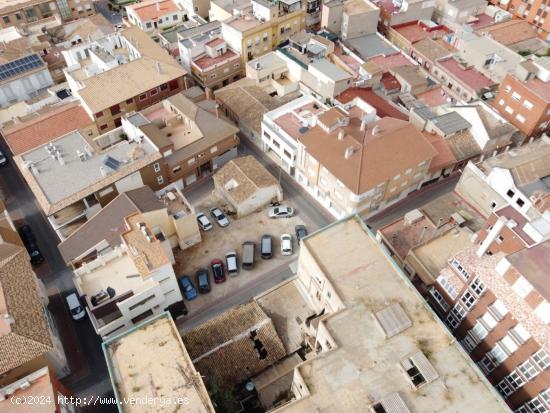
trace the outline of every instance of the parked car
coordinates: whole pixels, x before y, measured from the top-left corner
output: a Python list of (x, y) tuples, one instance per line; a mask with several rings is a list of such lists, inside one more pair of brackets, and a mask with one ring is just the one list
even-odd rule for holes
[(250, 241), (247, 241), (242, 244), (242, 268), (246, 270), (249, 270), (253, 269), (254, 265), (255, 251), (255, 243)]
[(271, 235), (265, 234), (261, 236), (261, 258), (264, 259), (271, 259), (273, 255), (272, 246), (272, 239)]
[(83, 307), (76, 293), (72, 293), (65, 297), (71, 315), (74, 320), (81, 320), (86, 316), (86, 312)]
[(292, 255), (293, 251), (292, 250), (292, 235), (288, 234), (285, 234), (281, 235), (281, 254), (286, 256), (291, 255)]
[(207, 293), (211, 291), (211, 289), (208, 271), (206, 268), (202, 268), (197, 271), (196, 276), (198, 288), (199, 293), (203, 293), (201, 294)]
[(269, 218), (286, 218), (290, 217), (294, 215), (294, 210), (292, 207), (280, 206), (274, 206), (276, 207), (271, 207), (268, 212), (269, 214)]
[(184, 275), (179, 281), (180, 281), (180, 285), (183, 291), (184, 295), (186, 299), (191, 301), (197, 297), (197, 292), (189, 276), (188, 275)]
[(4, 153), (0, 150), (0, 166), (5, 166), (8, 162), (7, 158)]
[(226, 277), (224, 265), (222, 260), (218, 259), (213, 259), (211, 262), (211, 267), (215, 283), (222, 283), (226, 281)]
[(226, 265), (229, 276), (234, 276), (238, 275), (238, 260), (236, 252), (232, 251), (227, 253), (226, 254)]
[(217, 224), (221, 227), (226, 227), (230, 224), (229, 220), (219, 207), (215, 207), (209, 210), (212, 217), (216, 220)]
[(201, 213), (198, 213), (196, 217), (199, 227), (204, 231), (208, 231), (212, 229), (212, 225), (208, 218), (207, 218), (205, 214)]
[(24, 225), (19, 228), (19, 233), (22, 240), (30, 256), (32, 265), (36, 265), (41, 263), (45, 260), (39, 249), (37, 244), (36, 239), (29, 225)]
[(295, 232), (298, 243), (300, 243), (302, 239), (308, 235), (308, 233), (307, 228), (303, 225), (296, 225), (295, 228)]

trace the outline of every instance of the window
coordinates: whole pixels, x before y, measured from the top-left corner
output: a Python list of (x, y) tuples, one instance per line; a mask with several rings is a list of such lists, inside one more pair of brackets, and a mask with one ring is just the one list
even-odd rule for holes
[(149, 92), (150, 97), (151, 96), (156, 96), (154, 95), (158, 94), (158, 90), (156, 87), (155, 89), (151, 89)]
[(504, 99), (500, 99), (498, 103), (500, 106), (503, 106), (505, 102)]
[(180, 171), (182, 169), (181, 165), (179, 165), (177, 166), (172, 169), (172, 173), (176, 173)]
[(491, 331), (497, 324), (497, 322), (492, 316), (489, 312), (486, 312), (479, 320), (488, 331)]
[(525, 384), (525, 381), (523, 377), (519, 375), (519, 373), (515, 370), (506, 377), (507, 380), (513, 389), (514, 391), (521, 387)]
[(499, 235), (496, 240), (497, 244), (502, 244), (502, 243), (504, 240), (503, 236)]
[(166, 91), (168, 88), (168, 84), (164, 83), (165, 84), (160, 85), (160, 91), (163, 92), (161, 91)]
[(547, 369), (550, 365), (550, 357), (546, 351), (542, 349), (533, 354), (531, 357), (533, 361), (537, 364), (540, 369), (543, 370)]
[(173, 15), (173, 20), (176, 21), (178, 20), (178, 16), (177, 15)]
[(488, 307), (488, 309), (495, 318), (499, 321), (503, 319), (505, 317), (508, 312), (508, 310), (504, 304), (498, 298), (493, 304)]
[(532, 110), (534, 106), (531, 102), (526, 99), (523, 103), (522, 106), (529, 110)]
[(532, 285), (522, 276), (520, 276), (512, 286), (512, 288), (521, 298), (525, 298), (531, 291), (532, 289)]
[(153, 164), (153, 168), (156, 173), (160, 172), (160, 166), (159, 162), (157, 162)]
[(479, 277), (478, 277), (471, 283), (470, 287), (475, 295), (479, 297), (480, 296), (485, 292), (485, 286)]
[(497, 343), (490, 351), (488, 355), (490, 354), (490, 356), (494, 362), (496, 366), (500, 365), (504, 360), (508, 358), (508, 356), (501, 346)]
[(168, 84), (170, 91), (177, 89), (179, 87), (178, 80), (177, 79), (170, 81)]
[(539, 394), (539, 396), (546, 404), (550, 406), (550, 389), (547, 389), (545, 390)]
[(139, 96), (139, 100), (142, 101), (146, 99), (147, 97), (147, 95), (145, 94), (143, 94)]
[(458, 260), (454, 259), (451, 261), (451, 265), (464, 279), (468, 280), (470, 276), (469, 275), (467, 271), (463, 268)]
[(103, 116), (103, 111), (102, 111), (95, 113), (95, 117), (98, 118)]
[(491, 360), (486, 356), (482, 358), (480, 362), (482, 370), (488, 374), (494, 370), (495, 368), (495, 366)]
[(547, 413), (548, 409), (544, 406), (537, 396), (528, 402), (527, 401), (527, 406), (531, 409), (532, 413)]
[(526, 381), (530, 381), (533, 378), (539, 374), (539, 372), (536, 367), (535, 362), (534, 364), (531, 360), (527, 360), (527, 361), (523, 363), (518, 366), (518, 371), (525, 377)]
[(104, 130), (108, 128), (108, 126), (109, 125), (105, 124), (100, 126), (100, 130)]
[(506, 106), (505, 108), (505, 112), (510, 113), (508, 114), (513, 114), (514, 110), (509, 106)]
[(499, 343), (503, 350), (509, 355), (513, 354), (518, 348), (518, 346), (510, 334), (508, 334), (502, 338)]
[(512, 394), (514, 390), (512, 388), (505, 379), (502, 379), (496, 386), (497, 389), (500, 394), (505, 398), (511, 394)]
[(125, 102), (126, 104), (130, 104), (133, 103), (133, 98), (129, 98), (131, 99), (127, 99)]
[(521, 100), (521, 95), (519, 93), (515, 92), (512, 93), (512, 98), (517, 101)]
[(128, 307), (129, 312), (130, 311), (132, 311), (136, 308), (156, 298), (157, 297), (153, 294)]
[(477, 300), (477, 298), (473, 296), (472, 292), (467, 291), (461, 296), (460, 300), (469, 311), (475, 304)]
[(515, 192), (514, 191), (510, 189), (510, 190), (507, 191), (506, 195), (511, 198), (513, 198), (515, 194)]
[(529, 332), (525, 329), (521, 323), (518, 323), (518, 324), (511, 329), (510, 328), (510, 333), (511, 335), (520, 345), (524, 343), (531, 337)]
[(210, 73), (210, 78), (212, 79), (216, 78), (216, 73), (212, 73), (211, 75)]
[(471, 337), (467, 335), (461, 340), (461, 344), (465, 349), (465, 350), (469, 353), (473, 351), (477, 345), (477, 344)]
[(516, 203), (520, 208), (524, 206), (525, 205), (525, 201), (521, 198), (518, 198), (516, 201)]
[(4, 23), (9, 24), (10, 22), (10, 17), (8, 16), (3, 16), (3, 19)]
[(516, 120), (521, 123), (525, 123), (526, 119), (523, 115), (519, 114), (516, 115)]
[(466, 309), (461, 305), (457, 303), (453, 308), (451, 312), (458, 320), (461, 320), (465, 318), (467, 313)]
[(120, 113), (120, 106), (117, 104), (110, 107), (111, 116), (112, 115), (114, 116)]
[(435, 287), (430, 288), (430, 292), (433, 297), (442, 308), (445, 312), (448, 311), (449, 307), (448, 303), (446, 301), (443, 297)]
[(488, 334), (488, 332), (486, 328), (481, 324), (479, 320), (478, 320), (472, 329), (469, 330), (469, 334), (475, 342), (479, 344)]
[(449, 314), (446, 319), (446, 323), (449, 327), (452, 330), (456, 329), (460, 324), (461, 321), (456, 319), (453, 314)]
[(161, 185), (164, 183), (164, 179), (163, 176), (157, 176), (157, 182), (160, 186)]

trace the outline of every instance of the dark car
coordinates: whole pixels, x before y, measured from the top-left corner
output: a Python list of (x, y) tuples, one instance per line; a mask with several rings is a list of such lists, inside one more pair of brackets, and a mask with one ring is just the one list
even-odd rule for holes
[(197, 292), (189, 276), (188, 275), (184, 275), (180, 280), (180, 284), (182, 288), (184, 295), (187, 300), (192, 300), (196, 298), (197, 296)]
[(7, 158), (4, 153), (0, 150), (0, 166), (5, 166), (8, 162)]
[(303, 225), (296, 225), (295, 228), (295, 232), (298, 243), (300, 243), (301, 240), (308, 235), (308, 233), (307, 228)]
[(24, 225), (19, 228), (19, 233), (22, 240), (30, 256), (32, 265), (36, 265), (41, 263), (45, 260), (39, 249), (37, 244), (36, 239), (29, 225)]
[(211, 262), (211, 267), (215, 283), (222, 283), (226, 281), (225, 269), (222, 260), (218, 259), (213, 259)]
[(202, 268), (197, 271), (196, 276), (196, 277), (198, 288), (199, 293), (204, 294), (210, 292), (211, 290), (208, 271), (206, 268)]

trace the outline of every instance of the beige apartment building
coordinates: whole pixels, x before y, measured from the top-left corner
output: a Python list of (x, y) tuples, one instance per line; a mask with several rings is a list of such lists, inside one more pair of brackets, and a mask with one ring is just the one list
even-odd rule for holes
[(232, 82), (240, 79), (244, 73), (244, 68), (240, 54), (237, 53), (228, 47), (226, 41), (222, 38), (218, 36), (204, 43), (204, 52), (193, 58), (190, 65), (191, 74), (203, 88), (208, 88), (212, 90), (216, 90), (227, 85)]
[[(287, 306), (296, 306), (293, 300), (302, 299), (308, 308), (315, 312), (299, 325), (311, 350), (305, 360), (300, 360), (288, 369), (290, 359), (285, 359), (270, 371), (270, 378), (282, 375), (281, 368), (293, 374), (287, 398), (268, 408), (269, 412), (286, 413), (310, 413), (319, 409), (332, 412), (508, 412), (507, 406), (459, 346), (416, 290), (359, 218), (355, 216), (335, 223), (302, 240), (296, 278), (293, 282), (299, 292)], [(267, 379), (265, 375), (252, 380), (259, 387), (260, 397), (276, 388), (281, 391), (280, 381), (264, 388)], [(288, 291), (289, 282), (275, 288)], [(269, 298), (260, 297), (260, 305), (267, 303)], [(295, 313), (289, 313), (289, 318), (294, 319)]]
[(80, 43), (73, 47), (62, 52), (67, 64), (65, 75), (74, 96), (78, 98), (86, 111), (96, 124), (100, 134), (121, 126), (123, 115), (137, 110), (141, 110), (154, 104), (187, 88), (186, 71), (159, 45), (147, 34), (136, 26), (111, 34), (97, 41)]
[(0, 27), (4, 28), (14, 26), (22, 27), (24, 25), (58, 17), (63, 21), (67, 21), (89, 16), (95, 14), (95, 7), (92, 0), (86, 0), (80, 1), (74, 0), (54, 1), (32, 0), (12, 0), (3, 2), (0, 6)]
[[(179, 331), (168, 313), (161, 313), (156, 317), (146, 322), (141, 323), (129, 331), (113, 337), (105, 341), (102, 346), (106, 360), (116, 400), (120, 405), (125, 400), (149, 400), (154, 393), (159, 400), (171, 400), (174, 405), (185, 407), (186, 411), (201, 413), (216, 413), (201, 376), (197, 371), (182, 341)], [(124, 412), (129, 413), (142, 412), (143, 405), (137, 404), (125, 404)], [(165, 366), (178, 366), (171, 369)], [(163, 405), (164, 410), (168, 409)]]
[(156, 169), (156, 188), (161, 187), (169, 183), (173, 183), (180, 188), (184, 188), (202, 178), (209, 176), (217, 169), (236, 156), (239, 139), (237, 135), (239, 129), (231, 123), (219, 117), (217, 109), (213, 107), (214, 113), (208, 111), (182, 94), (178, 94), (140, 112), (130, 114), (124, 121), (128, 135), (133, 139), (139, 139), (144, 136), (157, 147), (162, 157)]
[(182, 298), (173, 266), (175, 262), (173, 248), (185, 249), (201, 241), (201, 237), (193, 208), (177, 188), (170, 189), (159, 199), (150, 188), (144, 186), (120, 195), (58, 246), (65, 261), (73, 267), (74, 281), (78, 294), (86, 304), (86, 310), (96, 332), (103, 338), (121, 333), (144, 320), (174, 307)]
[(346, 109), (332, 108), (318, 115), (315, 126), (308, 129), (298, 139), (299, 144), (296, 169), (296, 180), (335, 216), (340, 218), (353, 213), (368, 215), (403, 198), (412, 191), (419, 188), (428, 171), (431, 161), (437, 153), (425, 137), (408, 122), (389, 117), (377, 118), (372, 108), (370, 112), (365, 112), (357, 106)]
[(245, 63), (274, 49), (294, 35), (305, 28), (306, 10), (302, 4), (301, 0), (291, 0), (271, 2), (264, 0), (252, 0), (250, 4), (244, 5), (235, 9), (232, 17), (222, 22), (222, 36), (231, 48), (240, 54)]

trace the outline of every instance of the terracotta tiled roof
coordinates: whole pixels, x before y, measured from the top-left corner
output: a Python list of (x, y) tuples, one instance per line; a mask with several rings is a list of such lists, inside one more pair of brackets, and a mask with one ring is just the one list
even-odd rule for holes
[(237, 186), (230, 191), (226, 191), (226, 196), (230, 196), (237, 203), (248, 199), (254, 195), (258, 189), (267, 187), (278, 186), (278, 181), (252, 156), (243, 156), (230, 161), (214, 174), (213, 178), (218, 187), (225, 188), (227, 183), (234, 180)]
[(431, 161), (429, 171), (435, 171), (443, 169), (455, 164), (457, 161), (455, 157), (448, 144), (444, 138), (436, 134), (432, 133), (422, 132), (427, 139), (437, 152), (437, 154)]
[(51, 351), (53, 347), (48, 324), (40, 297), (36, 278), (29, 261), (28, 255), (23, 247), (5, 243), (0, 245), (0, 308), (5, 307), (4, 311), (12, 317), (14, 321), (11, 325), (2, 320), (0, 322), (0, 375), (20, 366)]
[(376, 112), (379, 117), (384, 117), (388, 116), (406, 121), (408, 120), (408, 116), (400, 111), (383, 98), (379, 96), (369, 88), (352, 87), (343, 92), (335, 98), (337, 101), (343, 104), (348, 103), (354, 99), (359, 98), (367, 103), (376, 109)]
[[(326, 168), (349, 189), (357, 194), (361, 194), (401, 173), (409, 168), (416, 168), (418, 164), (424, 161), (430, 161), (437, 153), (424, 136), (414, 128), (412, 124), (398, 119), (386, 117), (371, 123), (364, 131), (360, 130), (360, 119), (353, 116), (350, 120), (349, 126), (343, 127), (345, 134), (344, 139), (338, 140), (339, 127), (331, 133), (327, 133), (317, 125), (299, 139), (305, 146), (307, 152)], [(355, 151), (347, 160), (344, 156), (345, 151), (352, 146)], [(376, 125), (379, 129), (376, 135), (372, 133)]]
[(79, 130), (93, 123), (91, 119), (83, 108), (75, 103), (70, 103), (51, 110), (49, 110), (35, 118), (15, 124), (7, 128), (2, 131), (4, 138), (14, 155), (18, 155), (45, 144), (56, 138), (64, 135), (75, 130)]
[(534, 27), (532, 24), (525, 20), (519, 19), (511, 20), (477, 30), (478, 33), (488, 35), (498, 42), (504, 45), (509, 45), (537, 37)]
[(130, 5), (126, 7), (135, 11), (135, 12), (143, 22), (153, 20), (157, 20), (158, 18), (170, 13), (174, 13), (180, 10), (175, 3), (171, 0), (153, 0)]
[(472, 67), (467, 67), (462, 65), (456, 60), (452, 58), (450, 58), (436, 62), (437, 64), (449, 74), (466, 86), (477, 92), (479, 90), (493, 86), (494, 82)]
[[(182, 337), (189, 354), (197, 370), (203, 375), (210, 378), (217, 378), (232, 384), (239, 383), (263, 370), (287, 355), (284, 346), (279, 337), (272, 321), (255, 301), (232, 308), (219, 316), (206, 322), (199, 327), (189, 332)], [(266, 351), (266, 357), (261, 359), (256, 344), (261, 344)]]

